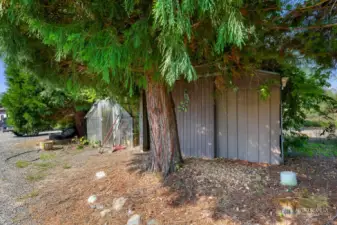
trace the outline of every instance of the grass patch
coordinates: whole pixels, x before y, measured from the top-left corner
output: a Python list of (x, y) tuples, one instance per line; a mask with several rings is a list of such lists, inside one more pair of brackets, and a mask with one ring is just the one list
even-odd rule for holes
[(72, 166), (67, 163), (66, 162), (63, 166), (64, 169), (70, 169), (71, 167)]
[(18, 160), (20, 161), (17, 161), (15, 165), (16, 165), (17, 168), (24, 168), (28, 167), (31, 163), (27, 161), (22, 160)]
[(337, 157), (337, 145), (332, 143), (331, 144), (329, 143), (324, 144), (322, 143), (306, 143), (301, 146), (294, 149), (295, 152), (302, 156), (312, 157), (317, 156), (333, 157)]
[(43, 153), (40, 155), (40, 159), (44, 161), (50, 160), (56, 158), (56, 154), (54, 153)]
[(33, 182), (38, 181), (44, 179), (45, 175), (46, 176), (45, 174), (41, 172), (37, 172), (37, 173), (27, 175), (26, 178), (28, 181)]
[(33, 191), (27, 194), (22, 196), (17, 199), (18, 201), (22, 201), (32, 198), (37, 197), (39, 194), (37, 190), (33, 190)]
[(52, 168), (56, 165), (50, 162), (42, 162), (40, 163), (35, 163), (34, 165), (39, 168), (41, 169), (45, 169), (43, 170), (48, 169)]

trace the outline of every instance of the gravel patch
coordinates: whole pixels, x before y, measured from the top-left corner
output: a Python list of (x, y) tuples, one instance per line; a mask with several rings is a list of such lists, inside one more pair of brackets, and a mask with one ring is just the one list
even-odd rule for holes
[(32, 160), (38, 156), (38, 152), (34, 151), (11, 158), (13, 156), (25, 152), (25, 151), (36, 150), (35, 144), (39, 139), (43, 139), (47, 138), (43, 136), (35, 137), (16, 137), (11, 133), (0, 133), (0, 225), (6, 225), (19, 224), (32, 225), (37, 224), (29, 218), (26, 202), (20, 198), (20, 197), (29, 195), (34, 189), (33, 184), (28, 182), (25, 178), (27, 170), (21, 168), (17, 168), (15, 164), (19, 160)]

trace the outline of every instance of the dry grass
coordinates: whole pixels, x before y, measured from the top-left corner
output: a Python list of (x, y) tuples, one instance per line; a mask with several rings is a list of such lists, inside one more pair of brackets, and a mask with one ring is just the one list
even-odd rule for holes
[(46, 174), (41, 171), (37, 171), (39, 172), (34, 172), (27, 175), (26, 178), (28, 181), (33, 182), (39, 181), (45, 178)]
[[(129, 216), (127, 212), (130, 210), (141, 215), (143, 222), (154, 218), (161, 224), (288, 224), (292, 222), (296, 224), (324, 224), (335, 214), (337, 199), (337, 183), (336, 162), (310, 161), (306, 160), (289, 162), (284, 166), (268, 166), (239, 161), (219, 160), (188, 159), (180, 170), (163, 181), (160, 176), (145, 171), (147, 159), (146, 154), (136, 154), (130, 151), (126, 150), (117, 153), (100, 155), (96, 153), (85, 151), (76, 155), (69, 154), (67, 161), (74, 166), (66, 171), (62, 168), (52, 170), (52, 174), (41, 183), (42, 187), (31, 209), (35, 218), (42, 224), (125, 224)], [(110, 208), (114, 198), (123, 197), (128, 199), (122, 211), (118, 212), (112, 212), (104, 218), (99, 215), (100, 210), (90, 208), (86, 199), (93, 194), (98, 196), (97, 204), (103, 204), (105, 208)], [(288, 218), (280, 213), (280, 205), (290, 201), (292, 205), (299, 201), (298, 207), (303, 207), (307, 204), (320, 209), (325, 209), (317, 214), (301, 214), (293, 218)], [(284, 187), (279, 185), (279, 172), (284, 170), (291, 170), (298, 173), (299, 185), (290, 192)], [(95, 172), (104, 170), (108, 176), (99, 180), (95, 179)]]

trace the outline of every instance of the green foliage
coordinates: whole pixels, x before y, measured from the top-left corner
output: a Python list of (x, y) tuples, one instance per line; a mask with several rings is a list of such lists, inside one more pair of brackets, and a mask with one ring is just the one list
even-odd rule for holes
[(284, 149), (286, 152), (291, 149), (296, 148), (302, 147), (307, 143), (309, 138), (308, 137), (307, 135), (296, 132), (289, 132), (284, 135)]
[(84, 137), (82, 137), (79, 139), (79, 143), (82, 145), (89, 145), (90, 142)]
[(6, 71), (6, 78), (8, 86), (8, 90), (3, 97), (2, 103), (6, 109), (9, 117), (8, 121), (10, 125), (12, 125), (17, 132), (25, 134), (34, 134), (40, 131), (48, 129), (55, 126), (59, 123), (59, 127), (65, 126), (69, 126), (74, 123), (73, 113), (78, 110), (85, 111), (90, 108), (96, 97), (96, 92), (92, 89), (88, 88), (75, 91), (77, 92), (68, 91), (64, 89), (57, 88), (45, 83), (41, 83), (35, 76), (27, 72), (18, 65), (13, 63), (8, 63)]
[(190, 100), (187, 90), (186, 88), (184, 91), (184, 100), (181, 102), (180, 103), (178, 107), (178, 110), (182, 112), (186, 112), (188, 111), (188, 107)]
[(307, 117), (307, 111), (314, 111), (323, 117), (327, 117), (329, 113), (328, 111), (321, 108), (321, 104), (324, 103), (329, 105), (333, 107), (336, 106), (336, 101), (328, 95), (325, 90), (326, 87), (329, 87), (328, 78), (330, 77), (330, 73), (325, 71), (321, 69), (317, 69), (308, 74), (302, 70), (288, 64), (281, 68), (280, 72), (282, 76), (286, 76), (290, 78), (289, 79), (287, 85), (282, 92), (283, 122), (283, 128), (287, 130), (292, 129), (299, 130), (304, 126), (305, 120)]
[[(142, 2), (133, 0), (112, 2), (92, 1), (81, 1), (67, 2), (55, 1), (51, 2), (29, 1), (14, 1), (5, 3), (1, 13), (3, 22), (8, 30), (3, 29), (0, 33), (11, 32), (11, 36), (15, 36), (20, 46), (15, 46), (10, 39), (3, 37), (5, 52), (12, 53), (7, 56), (17, 58), (14, 53), (21, 52), (37, 61), (42, 62), (55, 56), (56, 62), (52, 65), (57, 72), (68, 73), (63, 79), (63, 85), (67, 82), (66, 77), (81, 85), (107, 86), (110, 90), (122, 87), (133, 93), (143, 78), (143, 73), (147, 71), (153, 74), (160, 71), (165, 81), (172, 85), (181, 75), (188, 80), (197, 79), (193, 65), (196, 61), (196, 55), (200, 64), (207, 58), (212, 59), (220, 58), (227, 47), (232, 45), (242, 47), (247, 38), (248, 30), (240, 11), (243, 4), (242, 0), (228, 1), (213, 0), (209, 1), (202, 1), (186, 0), (179, 2), (168, 0), (162, 0), (153, 2), (147, 1)], [(31, 54), (25, 50), (31, 49), (36, 52), (36, 46), (41, 49), (48, 49), (45, 58), (36, 60), (39, 56)], [(190, 44), (200, 45), (202, 54), (194, 54)], [(34, 69), (42, 77), (50, 76)], [(44, 70), (49, 69), (46, 64), (39, 64)], [(208, 27), (207, 32), (199, 28), (200, 23), (203, 27)], [(35, 43), (35, 49), (32, 49), (33, 43)]]
[(14, 127), (16, 131), (29, 134), (37, 132), (48, 128), (51, 124), (45, 118), (51, 114), (52, 107), (49, 106), (40, 94), (44, 89), (39, 85), (38, 81), (31, 76), (25, 73), (22, 73), (17, 67), (13, 65), (9, 65), (6, 70), (6, 78), (8, 86), (8, 89), (3, 98), (2, 103), (7, 110), (8, 118), (8, 123)]
[(326, 124), (324, 122), (315, 120), (308, 120), (306, 119), (303, 124), (304, 127), (324, 127)]

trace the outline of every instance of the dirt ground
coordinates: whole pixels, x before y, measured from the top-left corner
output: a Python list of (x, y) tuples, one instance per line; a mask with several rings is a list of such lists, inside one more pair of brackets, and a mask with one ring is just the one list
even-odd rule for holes
[[(114, 225), (125, 224), (131, 214), (140, 214), (143, 224), (153, 218), (160, 224), (329, 224), (337, 224), (330, 221), (337, 214), (337, 161), (329, 159), (291, 160), (281, 166), (272, 166), (236, 161), (220, 159), (213, 160), (199, 159), (186, 159), (184, 165), (181, 169), (164, 180), (157, 174), (146, 172), (148, 154), (135, 150), (124, 150), (109, 154), (99, 154), (97, 149), (87, 148), (78, 150), (75, 146), (67, 146), (52, 152), (53, 156), (49, 161), (54, 166), (45, 170), (43, 179), (35, 181), (36, 189), (34, 196), (27, 198), (26, 203), (29, 207), (31, 216), (40, 224), (54, 225), (59, 224), (91, 224)], [(279, 171), (290, 170), (297, 173), (299, 183), (296, 188), (289, 189), (279, 184)], [(122, 210), (117, 212), (113, 210), (103, 217), (99, 214), (102, 210), (112, 208), (113, 200), (124, 196), (127, 200)], [(90, 195), (97, 195), (96, 208), (88, 204), (87, 200)], [(287, 214), (281, 207), (290, 207), (298, 210), (293, 214)], [(99, 171), (103, 171), (108, 175), (101, 179), (96, 179), (95, 174)]]

